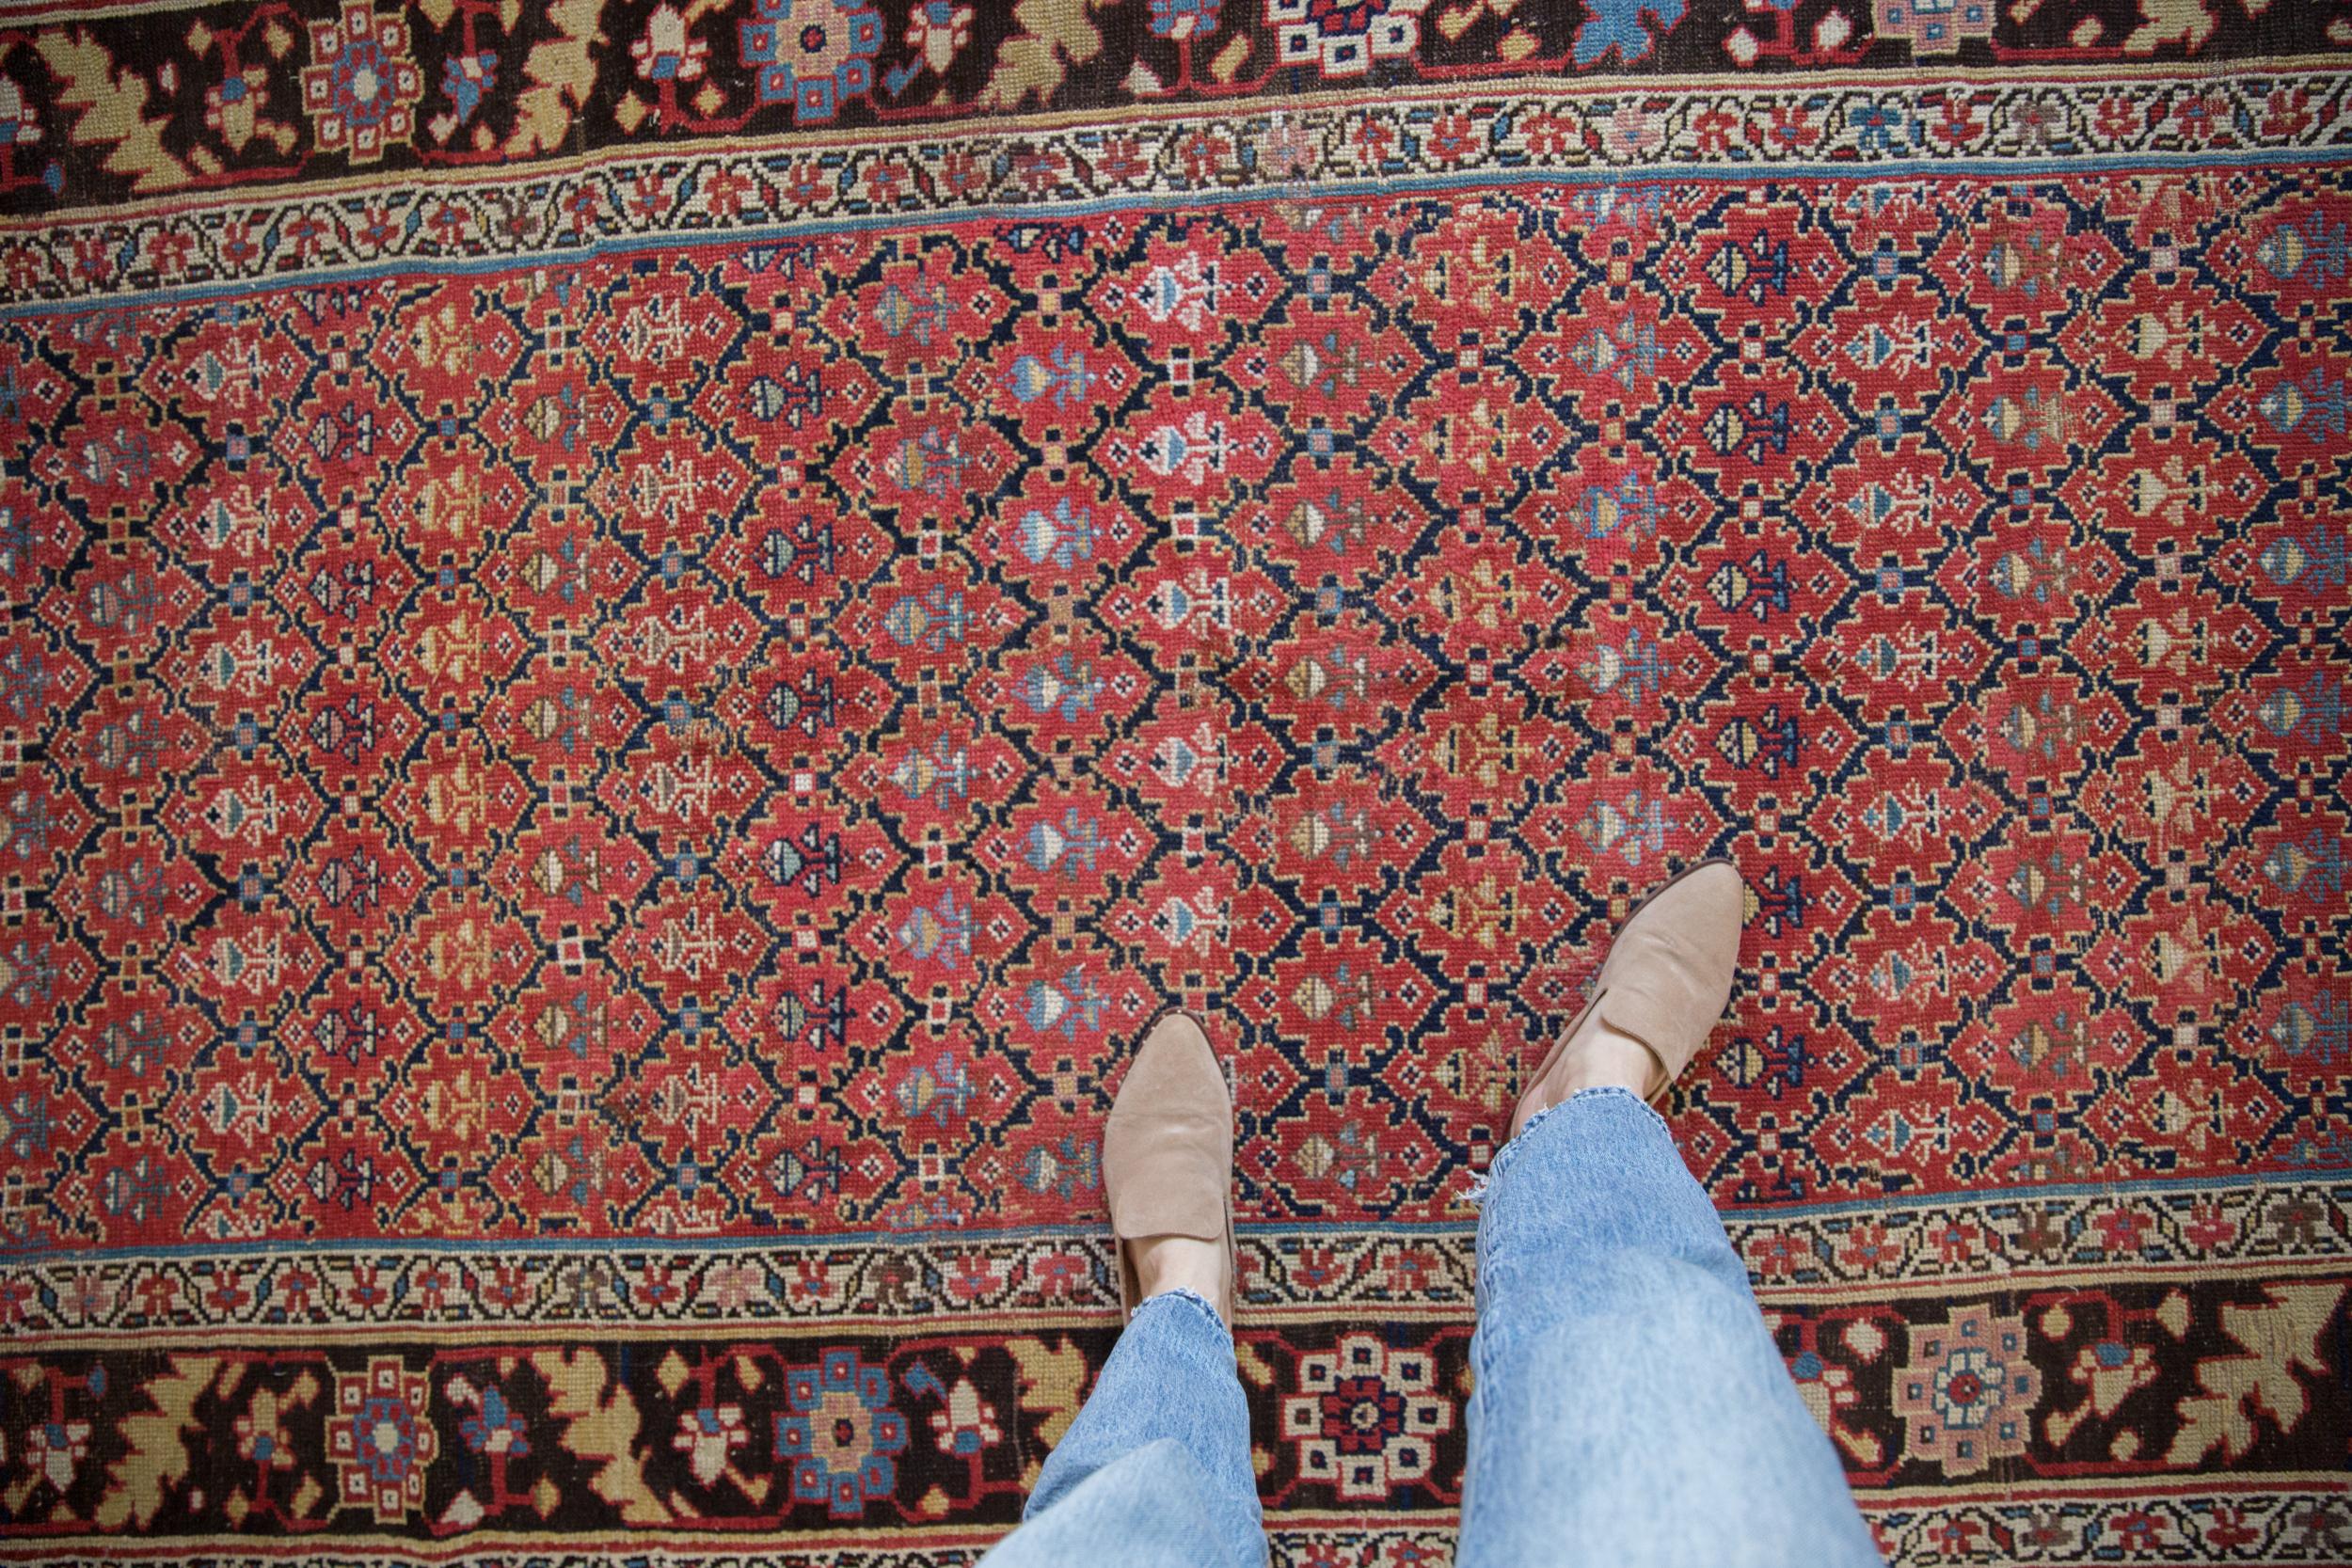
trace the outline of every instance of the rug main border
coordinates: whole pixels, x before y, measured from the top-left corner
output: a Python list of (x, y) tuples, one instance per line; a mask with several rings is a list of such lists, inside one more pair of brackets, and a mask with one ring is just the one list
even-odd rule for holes
[(1266, 198), (1316, 202), (1499, 184), (1871, 177), (1912, 180), (2326, 165), (2352, 158), (2352, 75), (2318, 60), (2260, 61), (2217, 81), (2177, 71), (2058, 71), (2027, 76), (1929, 78), (1902, 87), (1827, 74), (1792, 86), (1704, 81), (1669, 89), (1631, 81), (1510, 82), (1467, 94), (1428, 89), (1366, 97), (1240, 103), (1220, 111), (1105, 121), (1100, 114), (1061, 114), (927, 135), (788, 140), (603, 154), (500, 173), (310, 184), (257, 198), (231, 194), (0, 221), (0, 320), (42, 305), (78, 309), (214, 285), (326, 282), (394, 270), (460, 271), (697, 240), (759, 241), (932, 221), (1026, 219)]

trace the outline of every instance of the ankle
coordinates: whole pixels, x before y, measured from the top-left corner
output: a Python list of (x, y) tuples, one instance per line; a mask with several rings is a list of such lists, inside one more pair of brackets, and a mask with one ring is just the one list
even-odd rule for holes
[(1637, 1039), (1603, 1023), (1564, 1054), (1555, 1103), (1587, 1088), (1622, 1087), (1645, 1098), (1656, 1082), (1660, 1069), (1655, 1055)]
[(1141, 1296), (1147, 1298), (1178, 1289), (1186, 1289), (1216, 1305), (1223, 1294), (1223, 1261), (1219, 1243), (1197, 1238), (1172, 1235), (1146, 1238), (1126, 1242)]

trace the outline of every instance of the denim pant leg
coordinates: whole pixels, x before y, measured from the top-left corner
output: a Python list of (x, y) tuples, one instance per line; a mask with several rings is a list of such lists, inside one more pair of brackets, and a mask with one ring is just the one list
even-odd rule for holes
[(1043, 1465), (1021, 1526), (982, 1560), (990, 1568), (1094, 1568), (1110, 1561), (1148, 1568), (1260, 1568), (1267, 1557), (1249, 1441), (1248, 1404), (1236, 1372), (1232, 1339), (1212, 1307), (1185, 1291), (1152, 1297), (1137, 1308), (1076, 1418)]
[(1713, 1208), (1677, 1153), (1663, 1120), (1629, 1090), (1585, 1090), (1538, 1117), (1497, 1157), (1481, 1217), (1464, 1514), (1456, 1568), (1579, 1563), (1630, 1568), (1875, 1568), (1881, 1561), (1834, 1449), (1801, 1401)]

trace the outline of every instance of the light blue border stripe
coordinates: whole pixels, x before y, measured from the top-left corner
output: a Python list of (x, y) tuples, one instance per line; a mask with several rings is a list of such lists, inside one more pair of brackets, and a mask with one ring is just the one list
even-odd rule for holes
[(1092, 198), (800, 220), (728, 230), (678, 230), (654, 234), (608, 235), (583, 244), (459, 259), (414, 257), (240, 279), (0, 306), (0, 323), (58, 315), (86, 315), (154, 305), (182, 305), (303, 288), (364, 283), (395, 277), (443, 277), (516, 272), (539, 264), (570, 264), (656, 250), (753, 245), (844, 233), (1096, 215), (1144, 209), (1225, 208), (1268, 202), (1402, 196), (1480, 187), (1513, 188), (1611, 184), (1636, 188), (1678, 182), (1716, 183), (1787, 181), (1915, 181), (1949, 176), (2026, 179), (2127, 172), (2277, 167), (2281, 171), (2352, 164), (2352, 146), (2296, 150), (2258, 150), (2073, 158), (1910, 160), (1867, 165), (1817, 162), (1659, 165), (1639, 169), (1481, 170), (1281, 183), (1248, 191), (1148, 192)]
[[(966, 1242), (1102, 1239), (1106, 1229), (1097, 1225), (822, 1232), (780, 1231), (759, 1236), (715, 1238), (527, 1238), (498, 1240), (436, 1238), (310, 1239), (242, 1243), (189, 1243), (89, 1250), (69, 1247), (0, 1249), (0, 1265), (159, 1258), (242, 1258), (337, 1253), (361, 1256), (409, 1253), (441, 1256), (668, 1253), (703, 1254), (886, 1244), (946, 1250)], [(1719, 1211), (1727, 1222), (1745, 1223), (1829, 1214), (1865, 1218), (1890, 1211), (2023, 1203), (2041, 1199), (2171, 1191), (2191, 1198), (2201, 1194), (2352, 1182), (2352, 1166), (2252, 1176), (2227, 1176), (2205, 1180), (2159, 1179), (1904, 1195), (1785, 1206), (1735, 1208)], [(1476, 1221), (1410, 1222), (1305, 1219), (1237, 1222), (1237, 1232), (1252, 1238), (1359, 1234), (1403, 1237), (1471, 1234)]]

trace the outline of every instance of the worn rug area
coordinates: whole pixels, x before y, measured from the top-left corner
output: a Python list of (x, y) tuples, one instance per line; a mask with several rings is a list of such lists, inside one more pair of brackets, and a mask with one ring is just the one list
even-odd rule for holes
[(1474, 1178), (1629, 902), (1693, 857), (1734, 856), (1752, 901), (1740, 995), (1667, 1108), (1893, 1562), (2351, 1562), (2346, 714), (2352, 254), (2344, 5), (2224, 1), (1143, 0), (166, 4), (13, 7), (0, 40), (0, 1558), (61, 1561), (963, 1564), (1005, 1528), (1118, 1333), (1098, 1160), (1107, 1096), (1143, 1023), (1171, 1003), (1206, 1012), (1238, 1101), (1244, 1374), (1278, 1563), (1339, 1568), (1443, 1564), (1461, 1499)]

